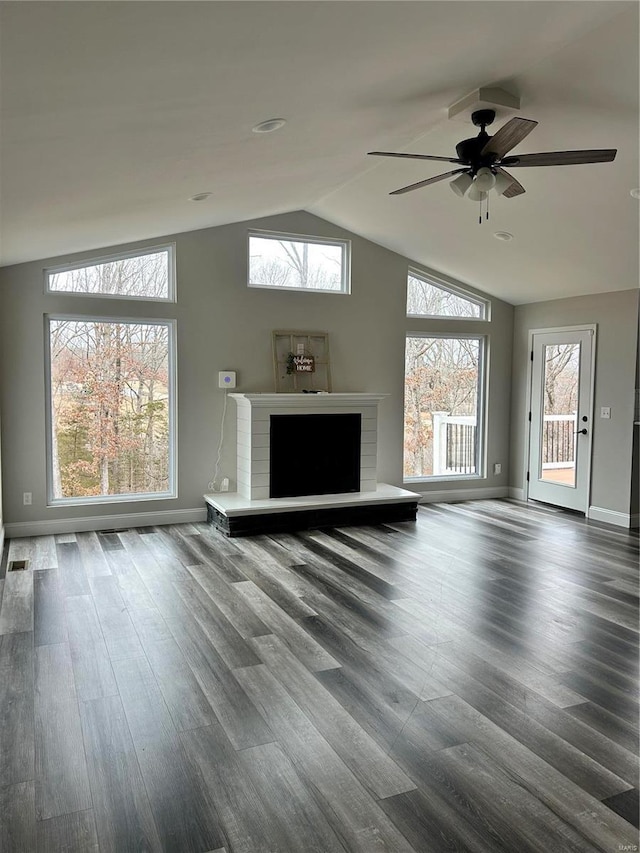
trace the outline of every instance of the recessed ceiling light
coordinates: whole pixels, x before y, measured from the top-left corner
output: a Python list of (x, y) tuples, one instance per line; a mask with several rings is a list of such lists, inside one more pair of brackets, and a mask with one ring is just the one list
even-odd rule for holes
[(205, 200), (209, 198), (212, 194), (211, 192), (204, 192), (193, 195), (189, 200), (196, 202), (200, 202)]
[(270, 133), (280, 129), (286, 124), (286, 120), (281, 118), (275, 118), (266, 120), (254, 126), (251, 130), (255, 133)]
[(635, 188), (630, 190), (630, 195), (636, 199), (640, 199), (640, 188)]
[(493, 236), (497, 239), (501, 241), (509, 241), (513, 239), (513, 234), (505, 231), (499, 231), (495, 232)]

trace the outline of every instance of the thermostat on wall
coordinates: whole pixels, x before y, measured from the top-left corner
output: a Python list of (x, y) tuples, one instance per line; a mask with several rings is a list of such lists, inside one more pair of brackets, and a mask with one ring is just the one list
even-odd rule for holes
[(220, 371), (218, 374), (218, 384), (219, 388), (236, 388), (236, 371)]

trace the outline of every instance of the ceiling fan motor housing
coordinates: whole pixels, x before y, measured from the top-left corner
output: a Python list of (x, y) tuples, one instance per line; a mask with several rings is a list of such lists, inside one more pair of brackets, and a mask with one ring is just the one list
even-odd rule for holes
[(481, 156), (482, 151), (491, 137), (483, 130), (475, 137), (463, 140), (456, 145), (456, 150), (458, 158), (472, 167), (475, 172), (483, 166), (491, 167), (496, 158), (494, 154), (489, 154)]

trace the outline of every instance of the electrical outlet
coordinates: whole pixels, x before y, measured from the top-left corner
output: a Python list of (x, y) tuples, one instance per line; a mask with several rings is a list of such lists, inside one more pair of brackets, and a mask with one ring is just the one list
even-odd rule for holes
[(32, 505), (32, 493), (30, 492), (27, 492), (23, 493), (23, 505), (27, 506), (28, 505)]
[(603, 419), (610, 419), (611, 417), (611, 407), (601, 407), (600, 412), (600, 418)]
[(218, 388), (236, 388), (236, 371), (220, 371), (218, 374)]
[(222, 479), (220, 489), (221, 492), (228, 492), (229, 490), (229, 478), (226, 477)]
[(502, 467), (501, 463), (494, 463), (493, 467), (493, 471), (494, 475), (500, 475), (502, 472)]

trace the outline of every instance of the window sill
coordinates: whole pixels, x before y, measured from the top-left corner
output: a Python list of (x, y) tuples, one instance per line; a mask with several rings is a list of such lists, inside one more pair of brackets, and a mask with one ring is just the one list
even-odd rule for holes
[(177, 493), (170, 493), (165, 493), (111, 495), (87, 497), (50, 499), (47, 504), (47, 508), (71, 507), (80, 506), (87, 506), (111, 504), (136, 503), (145, 503), (151, 501), (159, 501), (174, 500), (178, 498)]

